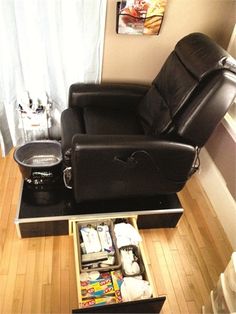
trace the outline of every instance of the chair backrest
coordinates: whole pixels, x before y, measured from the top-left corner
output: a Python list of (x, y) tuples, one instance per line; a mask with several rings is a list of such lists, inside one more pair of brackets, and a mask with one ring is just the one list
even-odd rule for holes
[(236, 62), (230, 55), (207, 36), (200, 33), (192, 33), (179, 41), (174, 50), (167, 59), (160, 72), (154, 80), (150, 89), (140, 104), (139, 109), (139, 114), (143, 126), (146, 133), (158, 136), (171, 133), (180, 138), (184, 142), (190, 143), (195, 146), (203, 146), (215, 128), (227, 111), (236, 96)]

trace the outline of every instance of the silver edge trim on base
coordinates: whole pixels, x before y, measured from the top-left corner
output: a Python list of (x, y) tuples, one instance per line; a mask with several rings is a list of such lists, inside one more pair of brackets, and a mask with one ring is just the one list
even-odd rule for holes
[(107, 213), (85, 214), (72, 215), (64, 216), (56, 216), (28, 218), (15, 218), (15, 224), (23, 223), (38, 222), (55, 221), (66, 220), (70, 220), (82, 218), (83, 219), (90, 218), (92, 219), (106, 217), (112, 218), (113, 217), (119, 217), (130, 215), (130, 216), (145, 215), (151, 215), (168, 214), (179, 213), (183, 213), (183, 208), (174, 208), (176, 209), (172, 209), (150, 210), (142, 210), (130, 211)]

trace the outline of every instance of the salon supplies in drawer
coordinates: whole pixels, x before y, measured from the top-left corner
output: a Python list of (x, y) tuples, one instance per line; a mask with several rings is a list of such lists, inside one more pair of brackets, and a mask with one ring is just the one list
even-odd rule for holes
[(86, 308), (90, 307), (99, 306), (110, 304), (112, 304), (116, 303), (116, 301), (115, 296), (105, 296), (107, 297), (95, 298), (94, 298), (82, 300), (82, 308)]
[(121, 271), (117, 270), (116, 271), (106, 272), (97, 272), (99, 271), (86, 272), (80, 274), (80, 282), (82, 301), (82, 307), (89, 307), (103, 305), (105, 304), (118, 303), (122, 302), (122, 299), (120, 289), (123, 282), (123, 277)]
[(118, 303), (122, 302), (121, 287), (121, 286), (123, 282), (123, 276), (121, 271), (119, 270), (113, 270), (115, 271), (111, 271), (111, 276), (114, 290), (116, 299), (116, 303)]
[(100, 220), (96, 221), (89, 221), (82, 223), (77, 223), (78, 233), (78, 241), (80, 244), (78, 248), (78, 252), (79, 256), (81, 272), (94, 270), (101, 271), (105, 271), (119, 268), (121, 264), (119, 251), (116, 245), (116, 240), (114, 234), (113, 225), (112, 220)]
[[(153, 284), (152, 278), (145, 257), (143, 247), (137, 227), (135, 218), (131, 217), (126, 218), (120, 217), (79, 221), (73, 221), (72, 229), (74, 240), (76, 275), (79, 308), (73, 311), (75, 313), (125, 313), (136, 313), (137, 310), (143, 313), (159, 313), (165, 300), (164, 296), (158, 296)], [(129, 246), (134, 245), (133, 240), (135, 240), (139, 259), (143, 262), (144, 271), (142, 273), (142, 265), (140, 268), (141, 275), (133, 276), (125, 275), (122, 269), (121, 260), (112, 223), (126, 223), (128, 227), (124, 237), (128, 239)], [(83, 227), (93, 227), (96, 231), (98, 226), (106, 224), (108, 226), (110, 237), (106, 242), (108, 245), (101, 245), (101, 252), (86, 253), (85, 246), (80, 229)], [(105, 266), (106, 261), (103, 260), (107, 254), (109, 258), (114, 258), (114, 264), (103, 268), (101, 265)], [(115, 252), (112, 252), (110, 244), (110, 239)], [(122, 238), (120, 243), (124, 244), (123, 238), (121, 232), (119, 234)], [(82, 254), (87, 254), (83, 259), (82, 264)], [(107, 231), (106, 227), (100, 231)], [(133, 230), (130, 226), (134, 227), (137, 231)]]
[(98, 235), (98, 233), (95, 227), (91, 225), (86, 225), (88, 226), (82, 226), (80, 229), (80, 231), (84, 245), (85, 250), (87, 254), (92, 253), (100, 252), (102, 249), (100, 241)]
[(140, 235), (137, 229), (131, 224), (125, 220), (115, 220), (114, 231), (121, 258), (122, 267), (122, 271), (124, 276), (135, 276), (143, 274), (144, 270), (144, 266), (142, 258), (140, 253), (139, 244), (142, 240)]
[(144, 266), (139, 249), (137, 246), (133, 245), (128, 245), (130, 246), (125, 246), (120, 248), (121, 259), (123, 275), (126, 276), (136, 276), (141, 275), (145, 272)]
[(126, 302), (140, 300), (149, 299), (152, 297), (153, 293), (152, 289), (149, 282), (145, 280), (137, 278), (138, 277), (124, 277), (123, 282), (121, 286), (121, 293), (123, 301)]
[[(111, 276), (109, 272), (100, 273), (96, 271), (94, 272), (88, 273), (83, 273), (83, 275), (81, 278), (80, 282), (81, 286), (81, 291), (82, 297), (83, 299), (90, 298), (97, 298), (104, 297), (108, 295), (114, 295), (115, 293), (113, 286), (112, 280)], [(87, 279), (84, 275), (85, 274), (87, 274)], [(94, 276), (95, 273), (95, 278)]]
[(86, 254), (82, 254), (82, 264), (92, 263), (93, 262), (106, 261), (108, 258), (108, 254), (109, 253), (105, 252), (99, 251), (101, 252), (90, 253)]
[(107, 252), (111, 252), (111, 253), (115, 251), (112, 241), (111, 235), (110, 233), (109, 226), (106, 224), (100, 224), (97, 226), (97, 230), (100, 241), (101, 242), (102, 250)]
[(121, 221), (120, 223), (118, 219), (118, 223), (116, 222), (115, 221), (114, 231), (117, 243), (118, 248), (120, 248), (124, 246), (133, 245), (134, 245), (138, 246), (139, 242), (143, 241), (138, 231), (134, 226), (129, 223), (125, 221)]

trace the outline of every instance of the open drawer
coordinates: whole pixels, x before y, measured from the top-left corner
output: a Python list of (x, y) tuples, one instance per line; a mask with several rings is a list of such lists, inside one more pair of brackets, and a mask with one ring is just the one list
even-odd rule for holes
[[(165, 296), (158, 296), (155, 290), (151, 274), (146, 260), (142, 242), (143, 241), (139, 242), (139, 257), (142, 262), (143, 268), (142, 276), (145, 281), (148, 281), (152, 291), (152, 294), (150, 298), (132, 301), (128, 301), (124, 302), (109, 304), (92, 306), (90, 307), (84, 307), (82, 300), (81, 273), (83, 271), (81, 268), (81, 258), (80, 241), (79, 228), (81, 224), (85, 223), (91, 220), (70, 220), (69, 225), (70, 234), (73, 235), (74, 243), (74, 251), (75, 259), (76, 275), (78, 302), (79, 308), (72, 311), (72, 313), (159, 313), (165, 301)], [(130, 224), (137, 229), (136, 216), (131, 217), (125, 217), (129, 224)], [(111, 220), (115, 221), (116, 218), (112, 217)], [(137, 287), (133, 287), (134, 289)]]

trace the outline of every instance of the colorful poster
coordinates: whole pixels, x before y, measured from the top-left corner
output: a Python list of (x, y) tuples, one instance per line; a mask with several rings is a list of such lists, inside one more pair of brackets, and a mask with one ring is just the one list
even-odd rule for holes
[(159, 34), (163, 18), (167, 0), (145, 0), (147, 1), (139, 0), (128, 0), (119, 2), (117, 28), (117, 32), (121, 34), (136, 34), (155, 35)]

